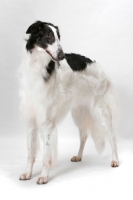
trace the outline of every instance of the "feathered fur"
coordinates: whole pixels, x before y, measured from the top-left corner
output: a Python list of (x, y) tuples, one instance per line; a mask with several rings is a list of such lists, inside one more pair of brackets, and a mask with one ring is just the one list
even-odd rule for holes
[[(20, 180), (26, 180), (31, 177), (33, 164), (36, 156), (38, 143), (38, 132), (40, 132), (44, 143), (43, 152), (43, 167), (41, 175), (39, 178), (37, 183), (42, 184), (47, 182), (50, 167), (54, 165), (57, 155), (57, 133), (56, 126), (59, 124), (71, 109), (74, 121), (80, 132), (80, 146), (78, 154), (71, 159), (73, 161), (80, 161), (82, 158), (83, 149), (89, 132), (90, 131), (98, 152), (103, 151), (105, 143), (104, 138), (105, 134), (109, 136), (112, 148), (112, 161), (111, 165), (115, 167), (119, 165), (114, 131), (115, 114), (117, 110), (117, 98), (112, 84), (110, 80), (97, 63), (90, 60), (90, 58), (87, 63), (87, 58), (83, 57), (69, 56), (68, 53), (66, 57), (61, 48), (59, 39), (57, 32), (57, 28), (48, 24), (46, 29), (50, 28), (55, 39), (52, 44), (48, 43), (44, 45), (39, 43), (37, 37), (40, 37), (39, 33), (40, 29), (45, 32), (46, 23), (38, 26), (42, 28), (37, 29), (37, 23), (39, 22), (35, 22), (36, 27), (32, 26), (33, 33), (28, 30), (28, 34), (30, 32), (32, 39), (36, 33), (36, 42), (32, 45), (28, 45), (33, 48), (28, 50), (27, 56), (20, 69), (20, 99), (21, 97), (20, 109), (24, 119), (27, 123), (28, 131), (28, 164), (25, 173), (21, 175)], [(50, 62), (54, 62), (51, 66), (52, 73), (48, 73), (48, 67)], [(78, 63), (75, 67), (69, 65), (70, 63)], [(61, 56), (59, 56), (59, 49), (61, 49)], [(71, 61), (67, 60), (68, 56)], [(74, 59), (79, 58), (74, 62), (74, 61)], [(82, 69), (79, 69), (81, 65)]]

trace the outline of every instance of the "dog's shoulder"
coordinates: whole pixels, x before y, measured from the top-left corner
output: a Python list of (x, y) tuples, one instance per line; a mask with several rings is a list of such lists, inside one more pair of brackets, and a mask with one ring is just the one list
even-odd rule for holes
[(92, 64), (93, 62), (92, 60), (84, 56), (77, 54), (72, 53), (68, 54), (66, 52), (65, 57), (67, 62), (73, 71), (80, 71), (84, 70), (87, 66), (87, 64)]

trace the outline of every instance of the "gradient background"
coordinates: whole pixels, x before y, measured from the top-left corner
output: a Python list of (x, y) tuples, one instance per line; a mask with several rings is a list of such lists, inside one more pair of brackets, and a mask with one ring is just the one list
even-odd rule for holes
[[(3, 199), (10, 195), (15, 198), (20, 193), (19, 199), (26, 198), (34, 194), (29, 189), (27, 192), (27, 187), (31, 189), (36, 188), (37, 195), (41, 195), (41, 198), (52, 199), (56, 194), (59, 199), (99, 199), (111, 199), (114, 195), (116, 199), (133, 199), (133, 193), (131, 187), (133, 184), (131, 177), (133, 177), (133, 82), (133, 0), (86, 0), (82, 1), (76, 0), (54, 0), (2, 0), (0, 3), (0, 89), (0, 172), (2, 192), (0, 195)], [(78, 145), (78, 136), (77, 131), (69, 114), (63, 124), (59, 126), (59, 162), (58, 167), (51, 172), (51, 181), (41, 189), (35, 185), (36, 180), (39, 175), (41, 162), (38, 155), (38, 165), (36, 165), (36, 173), (31, 181), (27, 182), (19, 182), (18, 177), (24, 170), (26, 159), (26, 134), (24, 126), (20, 118), (19, 109), (19, 99), (18, 94), (19, 86), (18, 82), (17, 71), (24, 57), (24, 39), (28, 37), (25, 33), (28, 27), (36, 20), (40, 20), (52, 23), (59, 26), (61, 34), (61, 44), (65, 53), (74, 52), (84, 55), (101, 64), (106, 72), (112, 79), (116, 88), (120, 100), (121, 110), (121, 116), (118, 127), (117, 133), (118, 146), (120, 161), (120, 168), (113, 170), (109, 168), (111, 156), (110, 147), (108, 144), (105, 152), (101, 157), (97, 156), (94, 146), (90, 138), (87, 142), (84, 155), (84, 161), (81, 163), (73, 164), (69, 162), (70, 158), (77, 153)], [(19, 192), (15, 193), (16, 187)], [(25, 190), (24, 195), (22, 190)], [(11, 192), (6, 193), (7, 190)]]

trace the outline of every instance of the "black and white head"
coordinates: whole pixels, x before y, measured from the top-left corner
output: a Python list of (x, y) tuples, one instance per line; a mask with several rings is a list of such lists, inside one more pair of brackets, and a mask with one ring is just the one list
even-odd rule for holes
[(47, 52), (51, 57), (54, 61), (58, 61), (63, 60), (65, 56), (60, 44), (60, 35), (58, 27), (53, 25), (54, 24), (38, 21), (34, 23), (27, 29), (26, 34), (30, 34), (29, 38), (27, 41), (26, 47), (27, 51), (30, 51), (31, 53), (35, 46), (38, 46), (40, 50)]

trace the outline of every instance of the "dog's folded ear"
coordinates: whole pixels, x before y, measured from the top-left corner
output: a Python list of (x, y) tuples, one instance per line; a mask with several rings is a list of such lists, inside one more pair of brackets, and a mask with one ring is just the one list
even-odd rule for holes
[(38, 30), (42, 28), (43, 22), (39, 21), (37, 21), (34, 23), (27, 29), (26, 34), (30, 34), (37, 31)]

